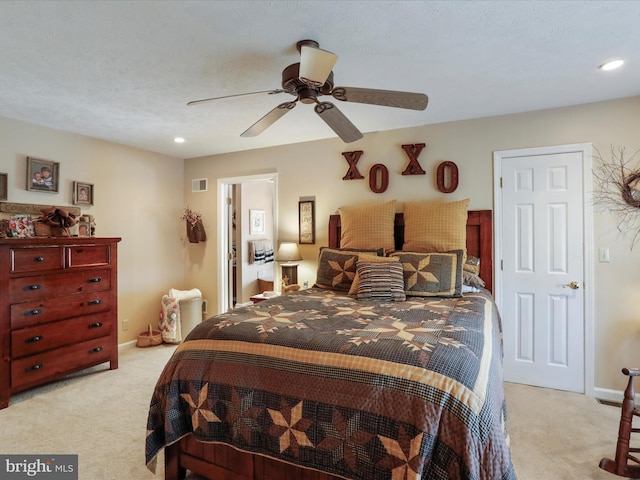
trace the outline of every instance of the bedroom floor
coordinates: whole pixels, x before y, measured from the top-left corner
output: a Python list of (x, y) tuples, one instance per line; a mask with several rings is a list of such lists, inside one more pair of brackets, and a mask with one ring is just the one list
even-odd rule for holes
[[(165, 345), (144, 349), (127, 346), (121, 349), (120, 368), (112, 372), (102, 366), (49, 385), (12, 396), (9, 408), (0, 411), (0, 454), (36, 454), (59, 453), (78, 454), (80, 478), (93, 480), (144, 479), (162, 479), (164, 458), (158, 457), (157, 475), (152, 474), (144, 464), (145, 427), (148, 406), (155, 381), (175, 347)], [(596, 400), (582, 395), (515, 384), (506, 384), (509, 428), (514, 466), (519, 480), (612, 480), (619, 478), (598, 468), (601, 457), (614, 457), (620, 408), (599, 404)], [(190, 475), (188, 480), (201, 480), (198, 476)]]

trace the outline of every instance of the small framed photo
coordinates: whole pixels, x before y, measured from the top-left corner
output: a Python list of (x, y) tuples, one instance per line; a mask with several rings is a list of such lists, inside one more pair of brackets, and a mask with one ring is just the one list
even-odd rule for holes
[(0, 201), (9, 199), (8, 198), (8, 174), (6, 173), (0, 173)]
[(36, 236), (34, 227), (32, 217), (31, 215), (24, 215), (21, 214), (17, 215), (12, 215), (9, 221), (9, 225), (12, 237), (19, 238), (30, 238)]
[(94, 188), (93, 184), (81, 182), (73, 181), (73, 205), (93, 205)]
[(315, 244), (315, 202), (312, 200), (308, 201), (299, 201), (299, 244)]
[(80, 221), (79, 223), (78, 221), (78, 236), (81, 237), (90, 237), (91, 235), (91, 224), (88, 222), (84, 221)]
[(251, 235), (256, 234), (265, 234), (265, 214), (264, 210), (250, 210), (250, 225), (249, 232)]
[(51, 193), (58, 193), (59, 189), (59, 163), (47, 160), (32, 158), (34, 157), (27, 157), (27, 177), (26, 186), (27, 190)]

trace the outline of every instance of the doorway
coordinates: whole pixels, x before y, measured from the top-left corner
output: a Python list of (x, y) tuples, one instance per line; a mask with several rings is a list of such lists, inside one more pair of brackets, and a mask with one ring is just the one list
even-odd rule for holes
[[(249, 234), (248, 229), (242, 227), (247, 223), (249, 216), (249, 209), (260, 208), (265, 214), (266, 220), (265, 224), (266, 228), (265, 236), (272, 238), (274, 246), (277, 239), (277, 173), (266, 174), (218, 179), (217, 185), (218, 199), (218, 215), (217, 230), (219, 242), (217, 251), (218, 271), (218, 313), (226, 312), (233, 308), (236, 302), (243, 303), (244, 298), (243, 289), (246, 284), (252, 281), (257, 282), (257, 278), (246, 278), (245, 259), (247, 255), (248, 243), (246, 239)], [(243, 190), (246, 192), (265, 191), (265, 201), (246, 201), (246, 195), (241, 194)], [(274, 265), (264, 265), (263, 271), (274, 270)]]
[(494, 219), (495, 297), (502, 316), (504, 335), (504, 364), (506, 381), (582, 393), (593, 394), (593, 256), (592, 209), (590, 201), (592, 149), (590, 143), (494, 152)]

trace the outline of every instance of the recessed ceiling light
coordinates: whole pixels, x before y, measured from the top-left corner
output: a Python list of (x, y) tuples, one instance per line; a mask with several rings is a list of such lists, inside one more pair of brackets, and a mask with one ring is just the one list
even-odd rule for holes
[(606, 71), (611, 70), (618, 68), (624, 64), (624, 60), (614, 60), (605, 63), (601, 65), (600, 66), (599, 68)]
[(181, 137), (176, 137), (175, 139), (174, 137), (174, 142), (177, 143), (184, 143), (185, 141), (185, 139)]

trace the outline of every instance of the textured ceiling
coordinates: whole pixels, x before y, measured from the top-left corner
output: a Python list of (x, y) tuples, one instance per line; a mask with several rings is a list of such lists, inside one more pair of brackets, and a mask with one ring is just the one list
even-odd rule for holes
[[(256, 138), (240, 138), (241, 133), (280, 102), (293, 98), (286, 94), (248, 96), (188, 107), (189, 100), (280, 88), (282, 69), (300, 58), (294, 44), (309, 37), (339, 56), (334, 72), (336, 85), (422, 92), (429, 94), (430, 104), (424, 112), (335, 101), (336, 105), (363, 133), (570, 105), (640, 95), (640, 1), (220, 1), (1, 1), (0, 5), (0, 115), (183, 158), (335, 137), (334, 132), (314, 113), (312, 105), (300, 105)], [(625, 58), (624, 68), (608, 73), (597, 70), (598, 65), (612, 58)], [(187, 138), (183, 145), (173, 143), (175, 135)]]

